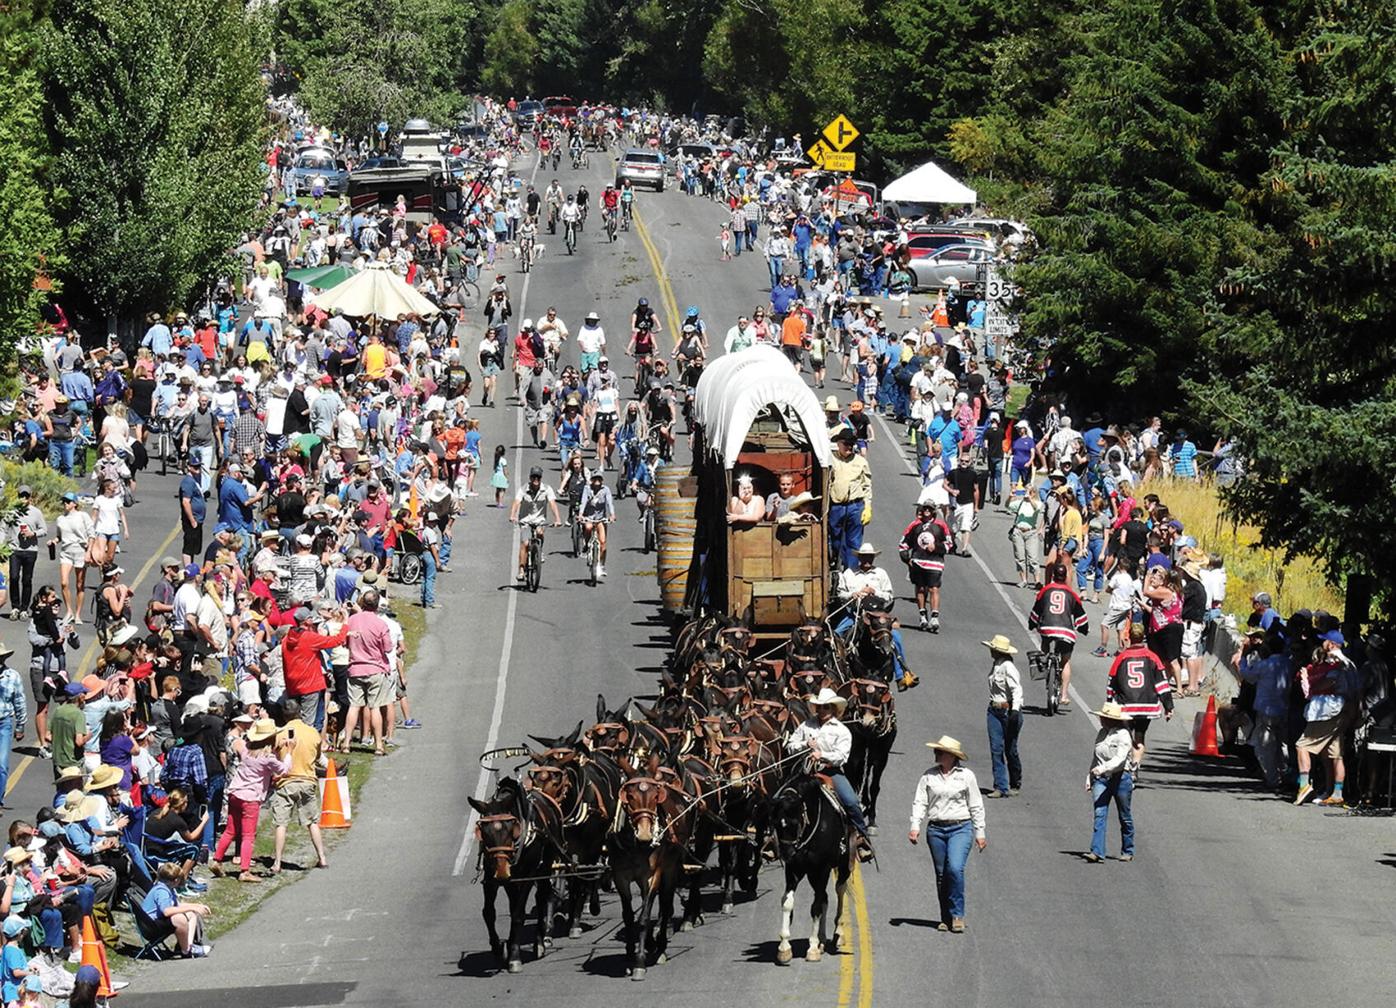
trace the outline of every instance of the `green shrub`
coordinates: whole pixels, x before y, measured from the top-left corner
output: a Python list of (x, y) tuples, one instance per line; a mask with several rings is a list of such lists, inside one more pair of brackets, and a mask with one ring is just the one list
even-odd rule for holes
[(63, 476), (43, 462), (37, 461), (21, 463), (0, 459), (0, 477), (3, 481), (3, 489), (0, 493), (0, 514), (8, 515), (18, 504), (17, 489), (22, 485), (28, 485), (33, 492), (32, 500), (50, 520), (62, 512), (61, 496), (68, 492), (80, 492), (80, 485), (74, 480)]

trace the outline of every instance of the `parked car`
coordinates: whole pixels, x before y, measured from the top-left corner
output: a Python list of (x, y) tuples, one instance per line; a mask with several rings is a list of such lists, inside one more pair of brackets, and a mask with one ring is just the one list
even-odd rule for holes
[(329, 195), (339, 196), (343, 194), (347, 186), (349, 172), (345, 162), (337, 158), (332, 151), (324, 148), (307, 148), (296, 155), (291, 168), (293, 195), (310, 194), (314, 178), (322, 175), (326, 182), (325, 192)]
[(656, 192), (662, 192), (664, 188), (664, 156), (658, 152), (639, 149), (631, 149), (624, 152), (617, 164), (615, 179), (617, 187), (627, 180), (634, 186), (646, 185), (653, 186)]
[(999, 246), (1021, 246), (1033, 236), (1026, 224), (1002, 218), (963, 218), (952, 221), (952, 225), (978, 229), (989, 235)]
[(531, 99), (527, 99), (518, 102), (514, 115), (517, 123), (521, 126), (533, 126), (545, 111), (543, 102)]
[(911, 260), (923, 259), (946, 247), (961, 245), (967, 245), (993, 249), (992, 243), (981, 231), (951, 227), (934, 227), (932, 228), (913, 228), (908, 231), (906, 242)]
[(973, 244), (961, 244), (942, 247), (922, 258), (912, 260), (907, 267), (912, 277), (913, 289), (941, 289), (954, 286), (956, 281), (962, 290), (968, 290), (977, 286), (980, 267), (991, 262), (996, 258), (993, 250), (985, 245)]

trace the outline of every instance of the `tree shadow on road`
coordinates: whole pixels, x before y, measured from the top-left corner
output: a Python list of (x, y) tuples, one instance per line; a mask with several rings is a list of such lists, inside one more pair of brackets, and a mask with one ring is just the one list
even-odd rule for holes
[(888, 924), (893, 927), (909, 926), (921, 928), (934, 929), (939, 925), (940, 921), (920, 918), (893, 917), (888, 919)]
[(1139, 786), (1175, 790), (1188, 790), (1251, 795), (1273, 800), (1273, 796), (1262, 780), (1252, 776), (1246, 763), (1240, 757), (1196, 757), (1180, 745), (1150, 748), (1143, 762)]

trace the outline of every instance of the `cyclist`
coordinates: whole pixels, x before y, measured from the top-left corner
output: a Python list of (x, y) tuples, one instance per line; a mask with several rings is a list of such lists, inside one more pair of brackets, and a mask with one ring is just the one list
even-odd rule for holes
[(683, 323), (684, 326), (693, 326), (698, 336), (702, 348), (705, 353), (708, 348), (708, 342), (706, 324), (701, 318), (700, 309), (696, 306), (688, 306)]
[(613, 184), (607, 184), (602, 193), (600, 198), (603, 211), (603, 221), (613, 218), (619, 207), (620, 199), (620, 193)]
[(565, 470), (570, 458), (575, 454), (579, 454), (581, 446), (586, 440), (585, 422), (581, 414), (581, 400), (579, 395), (574, 393), (567, 396), (560, 418), (556, 419), (556, 428), (561, 461)]
[(563, 191), (557, 179), (553, 179), (551, 183), (545, 191), (544, 200), (548, 209), (548, 233), (552, 234), (556, 233), (556, 226), (558, 215), (565, 200)]
[(920, 620), (919, 628), (938, 634), (940, 627), (939, 609), (940, 589), (949, 534), (948, 526), (937, 516), (935, 505), (928, 501), (918, 504), (917, 517), (906, 529), (899, 545), (899, 555), (908, 566), (910, 579), (915, 591)]
[(579, 452), (571, 455), (563, 471), (556, 494), (568, 503), (568, 522), (574, 521), (579, 513), (581, 497), (588, 484), (587, 473), (584, 459)]
[(681, 385), (690, 388), (695, 385), (703, 364), (706, 346), (702, 339), (700, 331), (689, 321), (683, 325), (681, 338), (671, 355), (677, 364)]
[(621, 220), (624, 226), (628, 229), (632, 217), (635, 192), (632, 184), (628, 178), (622, 182), (619, 193), (619, 201), (621, 209)]
[(631, 323), (632, 337), (625, 353), (635, 358), (635, 372), (636, 394), (640, 396), (647, 384), (648, 372), (652, 362), (655, 348), (655, 337), (661, 330), (661, 325), (657, 316), (649, 304), (647, 298), (642, 297), (638, 301), (636, 308), (632, 314)]
[(601, 378), (594, 397), (595, 407), (592, 434), (596, 444), (598, 469), (609, 468), (614, 447), (612, 438), (619, 419), (619, 391), (615, 388), (614, 374), (608, 371), (599, 371)]
[(647, 434), (638, 403), (632, 401), (627, 406), (625, 419), (616, 433), (615, 438), (621, 460), (620, 465), (623, 476), (621, 484), (622, 488), (628, 487), (632, 481), (636, 470), (641, 463), (643, 453), (643, 447)]
[(589, 201), (589, 192), (584, 184), (580, 184), (576, 193), (576, 199), (580, 214), (580, 218), (578, 224), (578, 229), (583, 230), (588, 211)]
[(576, 132), (571, 135), (569, 146), (569, 151), (571, 158), (571, 162), (574, 169), (582, 167), (582, 160), (584, 148), (584, 144), (580, 132)]
[(1029, 630), (1038, 632), (1043, 652), (1061, 654), (1062, 660), (1059, 707), (1069, 709), (1068, 691), (1071, 673), (1070, 658), (1078, 637), (1089, 633), (1089, 621), (1080, 596), (1067, 583), (1067, 566), (1055, 562), (1046, 571), (1047, 582), (1038, 593), (1027, 624)]
[(642, 518), (644, 511), (652, 502), (652, 496), (657, 475), (663, 465), (658, 447), (651, 445), (646, 450), (644, 460), (636, 464), (628, 482), (628, 491), (636, 497)]
[(536, 218), (532, 216), (527, 216), (520, 223), (517, 230), (517, 237), (520, 259), (527, 259), (531, 265), (535, 248), (538, 231)]
[(606, 523), (615, 519), (614, 501), (609, 489), (604, 484), (604, 473), (599, 467), (591, 471), (589, 478), (589, 486), (583, 493), (579, 512), (584, 532), (587, 536), (596, 536), (599, 542), (600, 554), (597, 576), (604, 577), (607, 548)]
[(564, 321), (559, 318), (555, 306), (549, 306), (543, 319), (538, 321), (537, 330), (543, 338), (545, 346), (545, 355), (550, 367), (556, 369), (562, 345), (570, 336), (569, 330)]
[[(543, 470), (535, 465), (530, 471), (527, 485), (520, 487), (511, 508), (510, 521), (519, 525), (533, 527), (538, 538), (542, 557), (542, 543), (549, 510), (554, 528), (560, 526), (561, 522), (555, 495), (552, 488), (543, 483)], [(521, 537), (518, 555), (518, 580), (524, 580), (528, 536)]]
[(563, 223), (565, 237), (571, 229), (571, 239), (575, 244), (576, 238), (576, 229), (580, 220), (581, 213), (576, 201), (575, 195), (569, 194), (559, 212), (559, 216)]
[(661, 443), (661, 453), (665, 458), (672, 457), (674, 441), (672, 430), (675, 414), (673, 395), (673, 383), (668, 383), (662, 387), (657, 379), (651, 382), (650, 392), (645, 398), (645, 414), (651, 437), (658, 433)]

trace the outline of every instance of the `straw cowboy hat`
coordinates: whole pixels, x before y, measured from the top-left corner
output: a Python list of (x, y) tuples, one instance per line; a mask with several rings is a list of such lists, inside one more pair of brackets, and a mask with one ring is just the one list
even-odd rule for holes
[(19, 846), (15, 846), (6, 850), (4, 854), (4, 859), (9, 865), (14, 866), (23, 863), (32, 859), (32, 852)]
[(993, 651), (1011, 655), (1017, 653), (1017, 649), (1012, 644), (1008, 637), (1004, 634), (999, 634), (994, 636), (991, 640), (980, 642)]
[(867, 556), (876, 557), (880, 552), (868, 542), (863, 542), (852, 552), (857, 556)]
[(255, 742), (274, 737), (278, 730), (274, 721), (270, 718), (263, 718), (255, 723), (247, 736), (248, 742)]
[(812, 694), (805, 697), (807, 704), (813, 706), (834, 706), (842, 711), (848, 701), (826, 686), (821, 689), (818, 694)]
[(121, 771), (115, 767), (101, 763), (93, 772), (85, 788), (88, 793), (100, 791), (120, 783), (123, 775)]
[(825, 412), (840, 412), (840, 406), (836, 396), (830, 395), (825, 400), (823, 408)]
[(962, 761), (967, 758), (958, 740), (947, 735), (942, 735), (938, 740), (926, 743), (927, 747), (937, 751), (949, 753)]
[(1092, 712), (1100, 719), (1121, 722), (1129, 720), (1128, 716), (1124, 712), (1122, 707), (1118, 702), (1105, 702), (1100, 709)]

